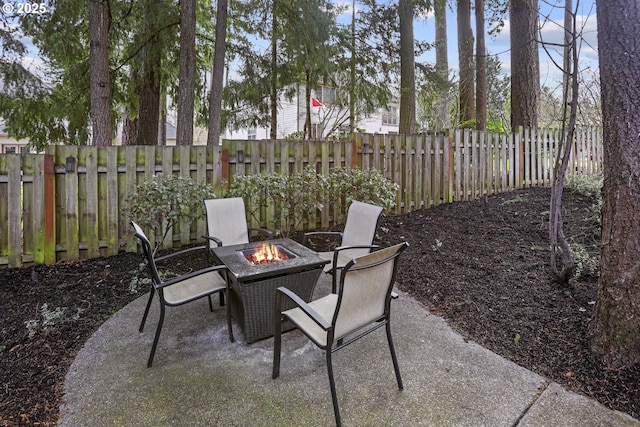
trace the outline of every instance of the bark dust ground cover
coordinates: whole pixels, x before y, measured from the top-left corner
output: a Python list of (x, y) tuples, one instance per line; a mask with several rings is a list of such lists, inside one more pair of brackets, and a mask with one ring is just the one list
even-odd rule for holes
[[(640, 365), (616, 372), (604, 370), (589, 350), (588, 323), (594, 308), (598, 277), (587, 274), (565, 286), (556, 282), (548, 267), (548, 211), (550, 189), (525, 189), (473, 201), (443, 205), (402, 215), (380, 218), (377, 243), (385, 246), (405, 240), (411, 245), (400, 260), (399, 287), (421, 302), (434, 314), (441, 316), (463, 336), (569, 389), (596, 399), (607, 406), (640, 418)], [(130, 285), (142, 260), (141, 255), (125, 253), (112, 257), (46, 266), (0, 270), (0, 420), (5, 426), (24, 425), (56, 425), (58, 409), (64, 394), (64, 376), (83, 344), (100, 325), (119, 309), (147, 291), (147, 287)], [(593, 214), (594, 199), (566, 191), (563, 204), (566, 234), (585, 247), (590, 255), (597, 257), (599, 250), (598, 226)], [(191, 257), (178, 264), (183, 271), (204, 266), (204, 258)], [(132, 325), (132, 334), (138, 325)]]

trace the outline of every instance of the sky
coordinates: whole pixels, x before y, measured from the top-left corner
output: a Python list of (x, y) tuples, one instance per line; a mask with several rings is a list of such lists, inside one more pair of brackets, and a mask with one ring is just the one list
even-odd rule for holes
[[(574, 6), (578, 3), (578, 27), (582, 32), (583, 41), (580, 50), (580, 69), (597, 71), (597, 40), (595, 0), (573, 0)], [(563, 26), (564, 16), (564, 0), (539, 0), (540, 11), (541, 35), (543, 41), (550, 43), (562, 43), (564, 34)], [(503, 73), (510, 76), (510, 45), (509, 41), (510, 27), (508, 16), (501, 32), (496, 36), (485, 35), (486, 45), (489, 54), (497, 54), (501, 60)], [(456, 73), (459, 71), (458, 62), (456, 13), (449, 6), (447, 16), (448, 49), (449, 69)], [(562, 73), (553, 63), (548, 54), (541, 47), (540, 52), (540, 68), (541, 84), (553, 87), (562, 79)], [(435, 37), (435, 22), (432, 12), (424, 18), (418, 18), (414, 23), (414, 35), (417, 40), (433, 42)], [(431, 50), (415, 60), (435, 64), (435, 51)], [(548, 49), (559, 63), (562, 64), (562, 51), (557, 47), (548, 46)], [(351, 2), (347, 2), (348, 11), (340, 18), (351, 20)], [(472, 15), (472, 28), (475, 36), (475, 19)]]
[[(596, 73), (598, 68), (597, 57), (596, 15), (595, 0), (573, 0), (574, 6), (578, 2), (578, 27), (582, 32), (583, 40), (580, 51), (580, 67), (587, 72)], [(563, 24), (564, 0), (539, 0), (541, 15), (540, 19), (542, 41), (561, 44), (563, 36)], [(503, 74), (510, 75), (509, 37), (510, 29), (510, 24), (507, 18), (503, 30), (496, 36), (485, 35), (488, 54), (497, 54), (502, 62)], [(452, 72), (458, 73), (456, 13), (449, 6), (447, 17), (448, 46), (449, 56), (449, 67)], [(541, 84), (554, 88), (561, 79), (561, 71), (555, 66), (545, 50), (540, 48), (540, 68)], [(432, 12), (425, 17), (416, 18), (414, 25), (414, 35), (417, 40), (433, 42), (435, 35), (435, 22)], [(336, 4), (345, 5), (346, 12), (338, 18), (342, 22), (350, 22), (352, 0), (334, 0)], [(32, 69), (38, 67), (40, 61), (34, 48), (31, 56), (24, 59), (25, 65)], [(415, 60), (435, 64), (435, 50), (430, 50)], [(562, 51), (557, 47), (548, 47), (560, 64)], [(474, 35), (475, 33), (475, 17), (471, 18)], [(45, 0), (44, 5), (50, 3)]]

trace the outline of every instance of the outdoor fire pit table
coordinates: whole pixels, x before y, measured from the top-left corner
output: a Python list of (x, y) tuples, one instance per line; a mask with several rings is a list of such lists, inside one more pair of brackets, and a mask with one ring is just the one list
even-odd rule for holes
[[(274, 308), (276, 289), (281, 286), (289, 288), (307, 302), (311, 300), (319, 276), (323, 270), (323, 266), (329, 262), (310, 249), (290, 239), (276, 239), (243, 244), (217, 247), (212, 250), (214, 255), (228, 268), (229, 293), (228, 298), (232, 316), (239, 323), (245, 334), (247, 343), (252, 343), (273, 335)], [(283, 301), (283, 310), (293, 308), (292, 301)], [(293, 323), (284, 323), (283, 330), (293, 329)], [(264, 259), (260, 258), (264, 252)]]

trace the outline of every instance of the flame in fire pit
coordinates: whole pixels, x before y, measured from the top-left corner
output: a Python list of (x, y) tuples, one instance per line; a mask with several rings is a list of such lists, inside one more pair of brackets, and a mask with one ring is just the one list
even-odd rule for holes
[(245, 257), (247, 260), (253, 264), (264, 264), (286, 260), (290, 258), (288, 254), (281, 250), (275, 245), (265, 242), (258, 248), (252, 253), (246, 254)]

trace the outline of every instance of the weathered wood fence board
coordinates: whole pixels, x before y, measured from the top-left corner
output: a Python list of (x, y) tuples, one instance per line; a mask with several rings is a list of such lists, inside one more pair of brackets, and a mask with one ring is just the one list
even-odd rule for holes
[[(121, 250), (136, 250), (127, 215), (127, 197), (139, 183), (157, 174), (177, 174), (208, 183), (221, 195), (225, 184), (238, 175), (276, 172), (287, 174), (300, 171), (310, 164), (319, 173), (327, 174), (334, 167), (353, 167), (378, 170), (400, 186), (396, 199), (397, 205), (387, 214), (397, 214), (449, 202), (469, 200), (518, 188), (550, 185), (561, 141), (559, 132), (548, 130), (525, 130), (511, 135), (458, 129), (449, 135), (355, 135), (350, 141), (226, 141), (216, 147), (194, 146), (165, 147), (155, 146), (98, 147), (52, 146), (43, 154), (0, 154), (0, 266), (16, 267), (32, 263), (51, 263), (61, 260), (72, 260), (117, 254)], [(600, 129), (579, 129), (572, 145), (569, 173), (598, 174), (602, 169), (602, 142)], [(165, 243), (165, 247), (201, 242), (207, 227), (204, 218), (195, 224), (178, 223)], [(331, 226), (334, 218), (343, 217), (348, 206), (329, 206), (319, 213), (309, 213), (306, 227)], [(277, 213), (272, 205), (261, 211), (262, 217), (252, 225), (268, 226)]]

